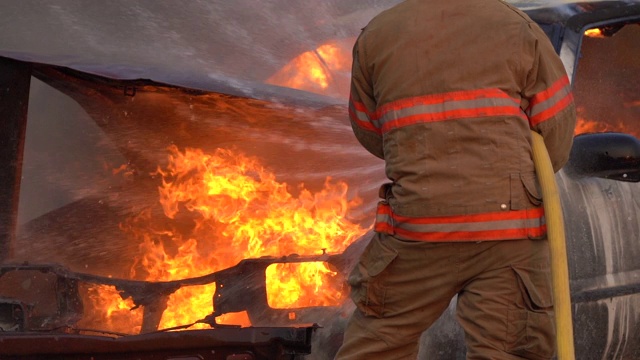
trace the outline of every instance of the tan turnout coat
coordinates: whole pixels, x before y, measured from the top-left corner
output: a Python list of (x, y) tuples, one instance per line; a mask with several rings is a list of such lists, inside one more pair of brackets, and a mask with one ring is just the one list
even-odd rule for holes
[(555, 172), (568, 160), (575, 124), (575, 111), (568, 78), (561, 62), (543, 31), (521, 11), (503, 2), (456, 0), (456, 7), (447, 5), (450, 0), (431, 1), (409, 0), (375, 17), (363, 30), (354, 47), (351, 92), (349, 107), (352, 126), (359, 141), (369, 152), (385, 160), (387, 176), (392, 182), (381, 188), (382, 200), (378, 207), (375, 229), (408, 240), (441, 241), (472, 241), (541, 238), (547, 233), (532, 157), (530, 129), (543, 135)]

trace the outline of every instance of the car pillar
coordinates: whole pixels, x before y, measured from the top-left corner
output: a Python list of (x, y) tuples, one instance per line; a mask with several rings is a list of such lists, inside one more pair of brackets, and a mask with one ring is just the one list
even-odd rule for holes
[(20, 188), (20, 183), (27, 118), (27, 114), (31, 73), (31, 66), (26, 63), (0, 57), (0, 163), (9, 165), (0, 174), (0, 264), (11, 258), (13, 254), (13, 245), (16, 234), (17, 216)]

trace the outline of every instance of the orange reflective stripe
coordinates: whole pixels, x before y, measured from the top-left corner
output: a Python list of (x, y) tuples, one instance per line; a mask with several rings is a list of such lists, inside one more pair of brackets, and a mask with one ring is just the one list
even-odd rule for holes
[(546, 89), (538, 93), (531, 99), (529, 107), (525, 113), (519, 106), (519, 102), (500, 89), (482, 89), (435, 94), (402, 99), (382, 105), (374, 112), (370, 112), (363, 103), (350, 98), (349, 105), (349, 114), (352, 121), (362, 128), (382, 134), (395, 129), (416, 124), (423, 123), (492, 116), (514, 116), (527, 120), (532, 127), (552, 117), (570, 105), (573, 100), (570, 83), (568, 77), (564, 76)]
[(395, 228), (395, 235), (407, 239), (413, 239), (423, 241), (441, 242), (462, 241), (485, 241), (500, 240), (521, 239), (541, 237), (546, 233), (546, 225), (540, 227), (517, 229), (512, 229), (488, 231), (462, 232), (434, 232), (426, 233), (406, 231), (400, 228)]
[(374, 231), (389, 234), (394, 234), (394, 230), (392, 225), (386, 222), (376, 222), (374, 226)]
[(391, 130), (420, 123), (437, 122), (442, 121), (463, 119), (464, 118), (474, 118), (492, 116), (521, 116), (522, 114), (519, 107), (511, 106), (488, 106), (486, 107), (478, 107), (466, 109), (458, 109), (445, 111), (426, 113), (404, 116), (398, 112), (393, 113), (393, 119), (382, 121), (382, 132), (385, 133)]
[(530, 120), (530, 126), (533, 127), (552, 117), (570, 105), (573, 100), (570, 83), (568, 77), (564, 76), (553, 84), (547, 89), (536, 94), (531, 100), (527, 113)]
[(451, 120), (492, 116), (516, 116), (526, 119), (526, 116), (519, 106), (519, 102), (512, 98), (502, 90), (496, 89), (480, 89), (476, 90), (460, 91), (439, 94), (435, 94), (399, 100), (382, 106), (375, 114), (383, 133), (398, 128), (415, 124)]
[(526, 115), (521, 109), (517, 100), (512, 98), (505, 92), (496, 88), (453, 92), (408, 98), (385, 104), (372, 113), (367, 110), (363, 103), (350, 99), (349, 113), (351, 118), (356, 124), (364, 129), (376, 131), (380, 134), (399, 128), (416, 124), (470, 118), (505, 116), (514, 116), (526, 119)]
[(377, 126), (372, 123), (372, 118), (369, 113), (364, 104), (356, 101), (350, 98), (349, 103), (349, 116), (352, 121), (358, 126), (366, 130), (373, 131), (381, 135), (381, 130)]
[(543, 208), (513, 211), (496, 212), (468, 215), (429, 217), (409, 217), (393, 214), (390, 206), (383, 202), (378, 205), (375, 227), (376, 231), (391, 234), (409, 240), (436, 241), (471, 241), (517, 239), (543, 236), (546, 232), (546, 226), (544, 222), (544, 212)]
[(437, 94), (421, 96), (398, 100), (384, 105), (379, 108), (378, 113), (384, 114), (385, 113), (392, 110), (397, 110), (418, 105), (443, 103), (457, 101), (474, 100), (480, 98), (501, 98), (510, 99), (516, 102), (503, 91), (496, 88), (490, 89), (483, 89), (459, 91)]
[[(479, 222), (502, 221), (510, 220), (531, 219), (539, 218), (544, 216), (544, 208), (535, 208), (535, 209), (515, 211), (505, 211), (466, 215), (443, 216), (435, 217), (407, 217), (395, 214), (393, 216), (394, 220), (404, 223), (423, 224), (444, 224), (467, 223)], [(392, 215), (392, 211), (390, 206), (387, 205), (378, 207), (378, 214)]]

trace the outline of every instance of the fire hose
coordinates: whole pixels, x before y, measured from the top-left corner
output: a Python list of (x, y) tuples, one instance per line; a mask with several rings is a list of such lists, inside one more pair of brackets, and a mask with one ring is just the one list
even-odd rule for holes
[(564, 223), (559, 194), (554, 172), (546, 146), (541, 135), (532, 130), (532, 140), (533, 158), (538, 179), (541, 186), (546, 221), (551, 263), (552, 289), (554, 303), (557, 355), (558, 360), (575, 360), (569, 277), (564, 227)]

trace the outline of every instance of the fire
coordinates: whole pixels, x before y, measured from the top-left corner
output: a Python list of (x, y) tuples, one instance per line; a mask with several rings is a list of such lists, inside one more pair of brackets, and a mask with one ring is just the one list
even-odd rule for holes
[(629, 126), (622, 123), (616, 123), (612, 124), (605, 122), (601, 121), (589, 120), (583, 118), (579, 118), (576, 124), (574, 135), (577, 135), (585, 133), (610, 132), (620, 132), (630, 134), (640, 138), (640, 129), (638, 128), (634, 129)]
[[(583, 105), (576, 108), (578, 117), (574, 134), (575, 135), (586, 133), (609, 132), (620, 132), (630, 134), (640, 138), (640, 127), (635, 124), (625, 120), (623, 116), (620, 115), (596, 120), (588, 118), (588, 113)], [(623, 104), (624, 108), (630, 108), (636, 106), (637, 101), (635, 102), (630, 102)]]
[(125, 333), (129, 334), (134, 333), (139, 333), (141, 329), (142, 315), (142, 308), (134, 308), (133, 300), (129, 298), (123, 300), (114, 286), (92, 286), (86, 290), (84, 302), (89, 302), (93, 304), (91, 308), (87, 309), (83, 319), (79, 322), (79, 326), (84, 328), (101, 329), (107, 329), (113, 332)]
[(600, 28), (593, 28), (593, 29), (589, 29), (584, 32), (584, 35), (589, 37), (600, 38), (604, 38), (605, 36)]
[(316, 93), (344, 98), (348, 97), (349, 78), (351, 67), (351, 47), (356, 39), (349, 39), (342, 41), (333, 41), (323, 45), (314, 50), (303, 53), (295, 58), (267, 80), (267, 83)]
[[(168, 150), (168, 165), (155, 173), (162, 181), (158, 189), (160, 206), (158, 210), (146, 209), (121, 224), (122, 231), (139, 243), (140, 254), (135, 260), (131, 270), (131, 278), (153, 281), (167, 281), (201, 276), (233, 266), (243, 259), (294, 254), (315, 255), (325, 252), (340, 252), (366, 231), (359, 226), (349, 221), (347, 216), (349, 211), (360, 204), (360, 199), (347, 200), (347, 187), (345, 183), (327, 178), (321, 191), (312, 193), (301, 184), (293, 190), (288, 184), (277, 180), (275, 174), (262, 166), (258, 160), (228, 149), (220, 149), (208, 154), (199, 149), (188, 148), (182, 151), (172, 145)], [(336, 274), (321, 262), (269, 266), (267, 270), (268, 303), (271, 307), (282, 308), (340, 304), (346, 297), (330, 283)], [(170, 296), (159, 327), (166, 328), (192, 323), (211, 313), (215, 284), (184, 287)], [(93, 304), (102, 309), (131, 309), (133, 305), (130, 300), (114, 299), (115, 289), (93, 288)], [(126, 320), (127, 324), (140, 320), (139, 314)], [(111, 319), (114, 311), (106, 310), (105, 316)], [(233, 317), (229, 321), (237, 324), (238, 317)]]
[[(324, 291), (327, 289), (339, 288), (330, 284), (335, 281), (337, 273), (328, 268), (325, 263), (300, 263), (298, 264), (277, 264), (269, 266), (266, 271), (268, 292), (280, 295), (277, 297), (271, 295), (268, 299), (268, 304), (273, 308), (296, 308), (316, 306), (335, 306), (341, 304), (344, 300), (344, 295), (342, 292), (330, 291)], [(310, 286), (305, 284), (313, 284)]]
[(297, 198), (291, 194), (288, 185), (277, 181), (274, 174), (261, 166), (256, 158), (250, 158), (220, 148), (211, 156), (197, 149), (188, 149), (181, 153), (176, 147), (170, 147), (170, 164), (166, 170), (158, 170), (163, 178), (163, 185), (160, 189), (160, 202), (167, 218), (175, 218), (181, 205), (190, 212), (198, 214), (195, 230), (205, 236), (222, 242), (215, 251), (227, 251), (232, 260), (223, 266), (233, 265), (243, 258), (268, 255), (279, 256), (293, 253), (304, 254), (319, 254), (324, 248), (331, 252), (343, 251), (355, 237), (362, 234), (362, 229), (346, 220), (348, 210), (359, 204), (359, 200), (347, 201), (347, 185), (342, 182), (333, 183), (329, 177), (322, 192), (313, 194), (300, 185)]
[(610, 131), (610, 126), (605, 123), (592, 120), (578, 119), (574, 133), (576, 135), (586, 133), (603, 132)]

